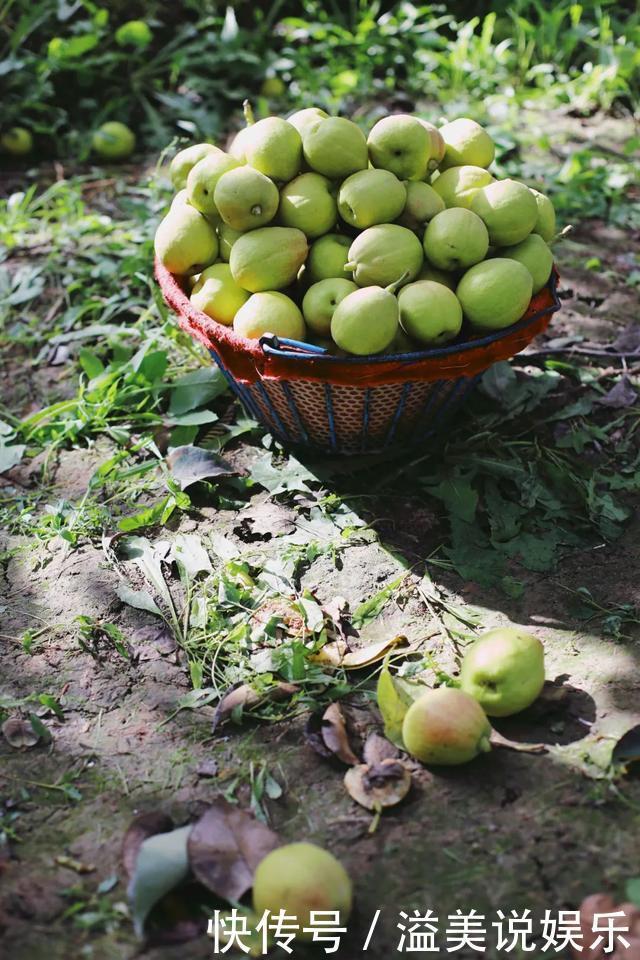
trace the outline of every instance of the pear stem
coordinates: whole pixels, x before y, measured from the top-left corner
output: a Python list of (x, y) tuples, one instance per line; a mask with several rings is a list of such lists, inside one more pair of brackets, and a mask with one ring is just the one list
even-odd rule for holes
[(356, 268), (357, 264), (354, 262), (346, 262), (343, 269), (353, 272)]
[(255, 117), (253, 111), (252, 106), (249, 100), (245, 99), (243, 102), (243, 111), (247, 127), (255, 124)]
[(506, 738), (500, 734), (493, 728), (490, 737), (490, 742), (493, 747), (500, 747), (513, 750), (519, 752), (534, 754), (540, 754), (547, 752), (547, 746), (541, 743), (533, 744), (520, 743)]
[(407, 270), (395, 281), (389, 285), (385, 288), (387, 292), (394, 294), (400, 285), (401, 286), (410, 276), (410, 272), (411, 271)]
[(567, 225), (552, 238), (549, 244), (550, 246), (562, 240), (570, 234), (573, 230), (573, 225)]

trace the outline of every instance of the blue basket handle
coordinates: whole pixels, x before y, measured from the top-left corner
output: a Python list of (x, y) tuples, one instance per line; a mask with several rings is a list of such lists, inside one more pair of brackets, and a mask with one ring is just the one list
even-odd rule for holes
[(286, 348), (293, 348), (294, 350), (315, 355), (328, 355), (329, 351), (326, 348), (289, 338), (279, 337), (276, 335), (268, 333), (260, 337), (259, 341), (264, 353), (274, 355), (286, 355), (291, 356), (291, 351)]

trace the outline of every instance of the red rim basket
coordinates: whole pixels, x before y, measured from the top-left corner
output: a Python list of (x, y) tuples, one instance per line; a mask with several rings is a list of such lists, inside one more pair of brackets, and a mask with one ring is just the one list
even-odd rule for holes
[(509, 328), (478, 338), (455, 342), (445, 347), (402, 354), (359, 357), (336, 357), (315, 346), (268, 335), (257, 341), (245, 339), (193, 307), (179, 279), (156, 260), (155, 274), (166, 303), (176, 312), (180, 326), (207, 349), (248, 412), (287, 446), (313, 448), (335, 454), (354, 455), (384, 451), (392, 447), (418, 445), (437, 432), (465, 400), (481, 375), (496, 362), (513, 357), (546, 329), (554, 312), (559, 309), (558, 274), (554, 268), (548, 284), (533, 297), (524, 316)]

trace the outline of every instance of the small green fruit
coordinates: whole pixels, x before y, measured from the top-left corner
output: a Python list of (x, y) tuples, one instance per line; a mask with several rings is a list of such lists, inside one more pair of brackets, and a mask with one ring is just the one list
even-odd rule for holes
[(432, 142), (430, 133), (423, 123), (415, 117), (403, 113), (382, 118), (372, 128), (367, 141), (371, 163), (375, 167), (385, 169), (393, 173), (401, 180), (424, 180), (427, 174), (429, 162), (432, 156)]
[(103, 159), (119, 160), (129, 157), (135, 149), (136, 141), (134, 133), (124, 124), (118, 121), (111, 121), (104, 124), (92, 135), (92, 149)]
[(287, 118), (287, 122), (296, 128), (302, 138), (308, 128), (323, 119), (327, 119), (329, 116), (323, 109), (312, 107), (297, 111)]
[(472, 199), (470, 209), (483, 220), (487, 228), (491, 244), (495, 246), (510, 246), (518, 243), (530, 234), (538, 218), (538, 207), (534, 196), (526, 185), (511, 179), (506, 179), (488, 185), (480, 189)]
[(356, 124), (345, 118), (329, 117), (307, 126), (303, 134), (303, 151), (305, 160), (312, 170), (331, 179), (343, 179), (356, 172), (367, 168), (368, 164), (367, 142), (363, 133)]
[(499, 251), (499, 256), (520, 262), (528, 269), (531, 274), (533, 282), (533, 294), (537, 293), (545, 286), (549, 279), (553, 265), (553, 256), (551, 250), (539, 234), (532, 233), (517, 245), (503, 248)]
[(525, 313), (532, 295), (532, 279), (529, 270), (517, 261), (504, 258), (494, 258), (474, 265), (464, 274), (457, 287), (456, 294), (462, 306), (464, 314), (475, 328), (481, 330), (497, 330), (509, 326), (520, 318)]
[(215, 261), (218, 253), (218, 243), (215, 230), (205, 217), (187, 203), (169, 211), (158, 227), (154, 241), (155, 253), (163, 264), (170, 272), (181, 275), (197, 272), (210, 265)]
[(450, 271), (465, 269), (483, 260), (487, 253), (489, 245), (489, 236), (483, 221), (471, 211), (463, 208), (450, 208), (443, 211), (435, 216), (428, 225), (425, 232), (423, 244), (425, 253), (430, 263), (441, 270)]
[(441, 170), (463, 165), (472, 165), (477, 167), (488, 168), (494, 159), (495, 151), (494, 143), (489, 135), (476, 121), (466, 118), (459, 118), (440, 127), (440, 133), (445, 143), (445, 154), (440, 166)]
[(151, 30), (145, 21), (139, 20), (130, 20), (119, 27), (116, 31), (115, 35), (116, 43), (121, 46), (129, 46), (143, 49), (151, 43), (153, 36)]
[(243, 235), (244, 231), (238, 231), (233, 229), (223, 222), (216, 226), (219, 243), (219, 256), (223, 261), (228, 262), (230, 257), (231, 249), (236, 240)]
[(226, 326), (231, 326), (238, 311), (249, 299), (250, 294), (239, 286), (234, 280), (229, 267), (227, 263), (219, 263), (206, 268), (200, 275), (192, 290), (190, 299), (193, 305), (213, 319)]
[(15, 126), (8, 129), (0, 136), (0, 150), (14, 156), (25, 156), (29, 154), (33, 147), (33, 137), (30, 131), (22, 127)]
[(350, 238), (337, 234), (331, 233), (321, 237), (312, 244), (306, 266), (310, 282), (315, 282), (332, 277), (339, 277), (351, 280), (352, 276), (351, 271), (345, 270), (345, 265), (348, 259), (349, 251), (352, 242)]
[(187, 177), (187, 184), (186, 188), (191, 205), (205, 215), (216, 217), (218, 213), (215, 203), (215, 189), (219, 180), (224, 173), (239, 166), (238, 160), (219, 150), (219, 152), (209, 153), (194, 165)]
[(363, 229), (374, 225), (394, 221), (402, 212), (405, 207), (407, 190), (394, 174), (382, 169), (370, 169), (357, 172), (345, 179), (340, 188), (338, 196), (338, 209), (343, 220), (351, 226)]
[(257, 339), (268, 333), (283, 337), (299, 340), (304, 340), (306, 332), (303, 316), (294, 301), (284, 294), (276, 291), (264, 291), (253, 294), (237, 312), (233, 322), (233, 328), (236, 333), (249, 339)]
[(229, 262), (234, 279), (243, 288), (253, 292), (280, 290), (285, 288), (294, 281), (300, 268), (306, 259), (308, 252), (307, 241), (304, 233), (296, 229), (280, 227), (265, 227), (242, 234), (232, 246)]
[(332, 184), (327, 178), (319, 174), (313, 172), (301, 174), (283, 188), (280, 195), (279, 219), (283, 226), (298, 228), (310, 238), (315, 238), (327, 233), (334, 227), (337, 219), (337, 206)]
[(267, 117), (247, 128), (247, 133), (242, 142), (247, 163), (271, 179), (280, 182), (287, 182), (292, 179), (299, 173), (302, 159), (302, 141), (299, 133), (291, 124), (279, 117)]
[(498, 628), (486, 633), (475, 642), (464, 656), (461, 667), (460, 682), (463, 690), (476, 699), (488, 716), (499, 717), (510, 716), (527, 708), (539, 697), (545, 682), (544, 649), (542, 644), (536, 637), (517, 628)]
[(442, 345), (454, 339), (460, 331), (463, 318), (462, 308), (455, 294), (443, 284), (427, 280), (410, 283), (399, 291), (398, 297), (401, 327), (409, 336), (423, 344), (434, 346)]
[(397, 333), (399, 322), (399, 311), (398, 300), (394, 294), (395, 288), (400, 280), (386, 288), (378, 286), (369, 286), (349, 294), (337, 305), (331, 321), (331, 335), (336, 344), (348, 353), (363, 356), (382, 352), (389, 347)]
[(183, 190), (186, 186), (188, 175), (194, 166), (207, 155), (216, 153), (220, 154), (224, 152), (212, 144), (206, 143), (198, 143), (179, 151), (172, 160), (169, 169), (170, 177), (173, 185), (176, 190)]
[(338, 278), (327, 278), (312, 285), (305, 295), (302, 304), (302, 310), (307, 326), (313, 331), (322, 336), (330, 335), (332, 317), (339, 303), (348, 295), (358, 289), (357, 285), (349, 280)]
[(392, 283), (406, 271), (408, 282), (415, 278), (421, 269), (424, 257), (422, 246), (414, 233), (406, 228), (395, 224), (379, 224), (365, 230), (356, 237), (349, 248), (349, 260), (345, 267), (352, 270), (354, 281), (360, 286), (365, 287), (375, 285), (385, 287)]
[(538, 211), (537, 219), (532, 232), (540, 235), (545, 242), (549, 243), (554, 239), (556, 231), (556, 217), (554, 207), (552, 202), (547, 196), (530, 187), (531, 192), (534, 196), (537, 205)]
[(417, 118), (427, 131), (429, 135), (431, 143), (430, 152), (430, 158), (427, 165), (427, 171), (430, 173), (439, 168), (444, 156), (446, 147), (445, 143), (439, 128), (427, 121), (420, 118)]
[(273, 219), (278, 209), (280, 198), (277, 188), (272, 180), (250, 166), (240, 166), (228, 170), (219, 178), (214, 190), (214, 204), (222, 220), (233, 229), (241, 232), (251, 230), (265, 225)]
[(436, 765), (459, 765), (470, 761), (480, 754), (490, 750), (491, 724), (477, 701), (464, 691), (448, 687), (441, 687), (424, 693), (409, 707), (403, 722), (402, 736), (406, 750), (414, 757), (424, 763)]
[(286, 85), (278, 76), (266, 77), (261, 86), (260, 91), (261, 96), (268, 98), (278, 98), (283, 96), (286, 91)]
[(441, 173), (433, 182), (433, 188), (443, 199), (446, 207), (462, 207), (469, 208), (474, 197), (480, 188), (493, 183), (494, 179), (490, 173), (481, 167), (466, 165), (465, 166), (453, 167)]
[(439, 213), (445, 210), (445, 203), (438, 193), (429, 185), (423, 182), (410, 181), (406, 182), (406, 202), (401, 214), (397, 219), (398, 223), (417, 233), (422, 235), (426, 225)]

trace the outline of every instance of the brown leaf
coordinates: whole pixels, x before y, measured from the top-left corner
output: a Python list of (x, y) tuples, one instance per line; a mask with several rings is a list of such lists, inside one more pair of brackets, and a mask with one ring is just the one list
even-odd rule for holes
[(360, 762), (350, 746), (346, 722), (342, 709), (338, 703), (332, 703), (324, 712), (321, 724), (321, 734), (323, 742), (330, 752), (347, 765), (356, 765)]
[(348, 649), (346, 644), (341, 639), (335, 643), (325, 645), (317, 654), (310, 658), (319, 662), (329, 663), (334, 666), (340, 666), (346, 669), (361, 669), (382, 660), (393, 647), (400, 645), (405, 646), (408, 642), (405, 636), (397, 636), (390, 639), (371, 644), (352, 650)]
[(328, 637), (335, 641), (348, 641), (349, 638), (358, 636), (358, 633), (353, 626), (350, 619), (349, 603), (344, 597), (336, 596), (327, 603), (321, 606), (325, 616), (325, 620)]
[(11, 747), (18, 749), (27, 749), (35, 746), (39, 742), (40, 737), (30, 722), (20, 717), (10, 717), (2, 724), (2, 732), (4, 737)]
[(216, 453), (190, 445), (185, 445), (172, 450), (166, 459), (171, 475), (178, 483), (182, 491), (195, 483), (205, 479), (209, 480), (222, 477), (238, 476), (240, 471)]
[(280, 682), (260, 694), (248, 684), (240, 684), (225, 694), (218, 704), (213, 720), (212, 727), (214, 731), (222, 723), (237, 709), (249, 710), (267, 702), (277, 702), (288, 699), (300, 689), (296, 685), (284, 682)]
[(135, 818), (130, 825), (123, 839), (122, 850), (122, 862), (126, 874), (129, 879), (134, 875), (139, 851), (142, 844), (148, 838), (157, 834), (171, 831), (174, 825), (171, 817), (159, 811), (151, 811)]
[(65, 855), (59, 855), (54, 858), (56, 864), (65, 868), (73, 871), (78, 874), (83, 875), (95, 872), (96, 868), (94, 864), (85, 864), (78, 860)]
[(213, 778), (217, 776), (218, 772), (218, 763), (212, 758), (201, 760), (196, 769), (197, 775), (202, 778)]
[(230, 901), (237, 901), (252, 887), (255, 870), (261, 860), (281, 843), (279, 837), (265, 825), (244, 811), (221, 799), (212, 805), (194, 825), (188, 838), (187, 849), (191, 869), (198, 880), (216, 895)]
[(505, 737), (492, 728), (490, 739), (491, 746), (501, 748), (513, 750), (515, 752), (519, 752), (531, 754), (541, 754), (547, 752), (547, 745), (540, 743), (523, 743), (511, 740)]
[(373, 765), (387, 759), (397, 759), (399, 756), (399, 750), (388, 740), (375, 732), (369, 735), (364, 745), (363, 756), (365, 763), (369, 765)]
[(615, 409), (619, 409), (634, 406), (638, 400), (638, 395), (629, 377), (625, 375), (603, 396), (598, 398), (596, 402), (600, 405), (607, 406)]
[(348, 793), (359, 804), (369, 810), (379, 810), (397, 805), (405, 798), (411, 787), (411, 774), (404, 762), (398, 759), (387, 758), (373, 765), (364, 764), (353, 767), (345, 774), (344, 783)]
[(256, 540), (269, 540), (276, 537), (293, 533), (296, 528), (294, 511), (282, 505), (268, 499), (242, 511), (238, 516), (234, 531), (247, 541)]

